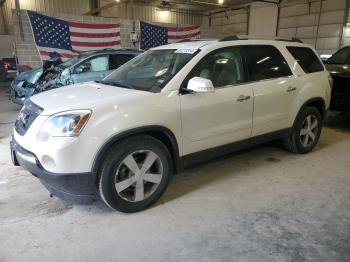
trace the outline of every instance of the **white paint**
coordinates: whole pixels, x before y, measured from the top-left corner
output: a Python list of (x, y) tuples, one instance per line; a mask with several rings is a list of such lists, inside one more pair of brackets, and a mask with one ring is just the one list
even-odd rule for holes
[(4, 180), (0, 180), (0, 185), (4, 185), (9, 183), (9, 180), (7, 179), (2, 179)]
[[(152, 50), (169, 49), (201, 49), (201, 51), (180, 70), (159, 93), (146, 92), (115, 87), (92, 82), (64, 87), (35, 95), (30, 99), (45, 110), (39, 115), (23, 137), (14, 131), (14, 138), (21, 146), (36, 155), (44, 168), (51, 172), (58, 173), (73, 173), (90, 172), (96, 155), (102, 145), (112, 137), (120, 133), (134, 128), (152, 125), (162, 126), (170, 130), (174, 135), (178, 144), (180, 156), (211, 148), (265, 133), (291, 127), (298, 112), (303, 104), (312, 97), (324, 97), (328, 109), (330, 98), (330, 90), (327, 71), (311, 74), (305, 74), (287, 50), (285, 45), (306, 46), (305, 44), (267, 40), (239, 40), (222, 42), (214, 41), (201, 41), (186, 43), (172, 44), (156, 48)], [(293, 73), (292, 77), (255, 82), (215, 89), (212, 93), (197, 93), (181, 96), (179, 92), (180, 85), (199, 61), (209, 53), (220, 48), (238, 45), (272, 45), (279, 49), (289, 65)], [(93, 112), (84, 129), (78, 137), (55, 137), (45, 141), (38, 140), (37, 135), (42, 125), (50, 115), (76, 109), (89, 109)], [(286, 93), (289, 84), (298, 88), (294, 98)], [(42, 160), (48, 157), (54, 159), (56, 166), (48, 165)], [(237, 101), (240, 95), (250, 96), (248, 100), (244, 102)], [(253, 116), (253, 104), (259, 108)], [(275, 117), (278, 111), (281, 117)]]

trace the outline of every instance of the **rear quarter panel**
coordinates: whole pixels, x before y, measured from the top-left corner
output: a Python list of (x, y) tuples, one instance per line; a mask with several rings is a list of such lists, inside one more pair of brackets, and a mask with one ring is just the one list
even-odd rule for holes
[(277, 44), (278, 47), (286, 59), (294, 75), (294, 79), (296, 79), (297, 89), (297, 99), (295, 99), (292, 107), (290, 113), (289, 126), (293, 126), (295, 118), (305, 103), (311, 99), (320, 98), (324, 100), (326, 110), (329, 108), (331, 96), (331, 89), (328, 77), (330, 76), (328, 72), (321, 61), (320, 62), (325, 70), (313, 73), (305, 73), (299, 64), (294, 58), (290, 52), (285, 48), (288, 46), (304, 47), (312, 49), (316, 56), (318, 57), (317, 53), (312, 46), (305, 44), (282, 42)]

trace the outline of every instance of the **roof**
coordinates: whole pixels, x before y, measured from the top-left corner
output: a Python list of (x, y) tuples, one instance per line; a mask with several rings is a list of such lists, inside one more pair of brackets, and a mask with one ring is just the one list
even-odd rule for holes
[(141, 50), (131, 49), (104, 49), (102, 50), (95, 50), (84, 52), (81, 54), (87, 55), (104, 54), (116, 53), (117, 54), (123, 53), (128, 54), (139, 54), (143, 52)]
[(204, 46), (217, 42), (217, 40), (208, 40), (198, 41), (199, 40), (195, 41), (181, 42), (165, 45), (154, 48), (152, 48), (153, 50), (162, 49), (198, 49)]
[(204, 47), (212, 47), (216, 46), (218, 47), (222, 46), (235, 45), (239, 45), (252, 44), (261, 45), (265, 44), (272, 45), (305, 46), (311, 47), (307, 44), (302, 43), (297, 39), (258, 39), (260, 38), (247, 39), (243, 38), (234, 40), (227, 40), (227, 37), (220, 40), (216, 39), (210, 40), (202, 40), (186, 41), (160, 46), (152, 49), (154, 50), (163, 49), (201, 49)]

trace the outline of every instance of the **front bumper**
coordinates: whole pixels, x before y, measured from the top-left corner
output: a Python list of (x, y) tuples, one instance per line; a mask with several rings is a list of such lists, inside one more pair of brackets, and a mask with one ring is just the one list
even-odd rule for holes
[(12, 161), (15, 166), (21, 166), (38, 178), (43, 185), (47, 188), (50, 193), (68, 202), (73, 203), (89, 204), (99, 199), (95, 184), (95, 176), (91, 173), (58, 174), (47, 171), (42, 167), (35, 154), (23, 148), (13, 139), (10, 143)]

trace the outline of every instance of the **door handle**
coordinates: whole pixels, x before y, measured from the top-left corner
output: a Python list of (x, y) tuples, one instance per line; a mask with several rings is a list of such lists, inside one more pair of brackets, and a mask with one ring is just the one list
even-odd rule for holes
[(247, 95), (240, 95), (237, 99), (237, 101), (241, 102), (246, 100), (250, 99), (250, 96), (249, 95), (245, 96)]
[(292, 92), (296, 90), (297, 88), (292, 86), (288, 86), (287, 90), (285, 91), (290, 92)]

